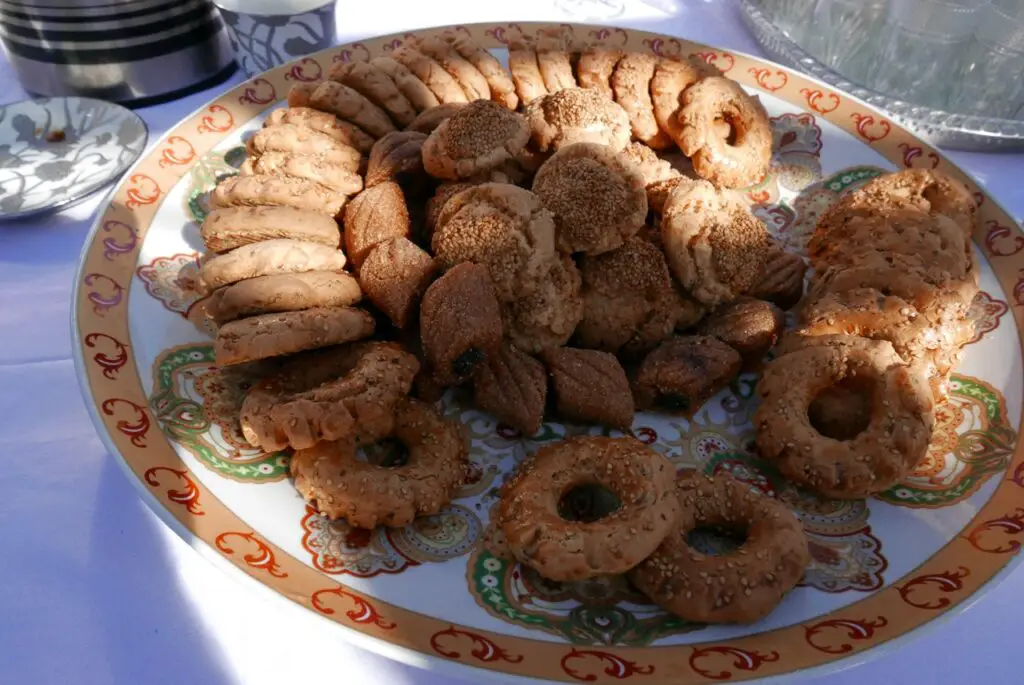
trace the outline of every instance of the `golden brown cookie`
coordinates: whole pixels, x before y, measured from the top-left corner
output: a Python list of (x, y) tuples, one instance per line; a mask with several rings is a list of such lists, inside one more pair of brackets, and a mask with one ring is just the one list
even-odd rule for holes
[(440, 37), (425, 37), (415, 41), (413, 45), (417, 50), (431, 58), (441, 65), (459, 85), (466, 95), (468, 101), (483, 99), (490, 99), (490, 88), (487, 81), (472, 63), (467, 60), (447, 41)]
[(539, 68), (536, 51), (530, 46), (520, 42), (509, 43), (508, 52), (509, 67), (519, 100), (522, 105), (528, 104), (535, 98), (548, 93), (547, 89)]
[(231, 207), (214, 210), (208, 213), (200, 228), (200, 235), (207, 249), (212, 252), (226, 252), (245, 245), (279, 238), (292, 239), (338, 248), (341, 236), (335, 219), (318, 212), (287, 207)]
[(626, 240), (623, 246), (601, 255), (586, 255), (579, 261), (582, 280), (583, 319), (576, 328), (575, 339), (577, 345), (633, 357), (644, 354), (671, 335), (686, 313), (686, 307), (675, 287), (664, 256), (657, 246), (643, 237), (635, 236)]
[(424, 353), (437, 382), (443, 385), (455, 385), (472, 378), (480, 368), (498, 355), (502, 339), (502, 323), (499, 303), (486, 268), (469, 261), (455, 266), (429, 286), (423, 297), (420, 312), (420, 334)]
[(843, 198), (840, 205), (852, 208), (862, 206), (884, 210), (908, 205), (933, 215), (943, 215), (957, 223), (969, 242), (977, 228), (979, 219), (974, 199), (963, 183), (943, 173), (931, 170), (910, 169), (877, 177), (854, 193)]
[(421, 298), (437, 271), (430, 255), (406, 238), (398, 237), (377, 244), (369, 252), (359, 269), (359, 282), (367, 297), (400, 329), (406, 329), (413, 325)]
[(345, 208), (344, 219), (344, 237), (345, 251), (358, 270), (373, 246), (387, 240), (408, 237), (410, 233), (410, 220), (404, 195), (397, 183), (391, 182), (383, 182), (367, 188), (351, 200)]
[(587, 89), (594, 89), (609, 100), (614, 100), (614, 92), (611, 85), (611, 78), (617, 64), (623, 56), (622, 52), (599, 47), (583, 51), (579, 58), (576, 71), (579, 87)]
[(599, 254), (621, 246), (624, 240), (637, 233), (644, 223), (648, 208), (643, 180), (634, 166), (607, 146), (590, 143), (577, 143), (560, 149), (538, 170), (532, 189), (554, 215), (558, 234), (558, 248), (565, 253), (583, 252), (589, 254)]
[(263, 126), (268, 127), (280, 124), (293, 124), (309, 128), (329, 136), (335, 140), (364, 154), (368, 152), (375, 139), (357, 126), (342, 120), (330, 113), (307, 107), (289, 107), (272, 111), (265, 121)]
[(432, 406), (415, 400), (407, 399), (399, 403), (395, 415), (394, 428), (389, 437), (401, 444), (407, 456), (401, 465), (380, 465), (357, 459), (355, 445), (350, 441), (323, 442), (309, 449), (297, 451), (291, 458), (290, 468), (297, 490), (324, 515), (332, 519), (344, 518), (352, 527), (371, 529), (377, 526), (402, 527), (421, 517), (437, 514), (448, 504), (465, 481), (468, 468), (468, 454), (457, 424), (442, 418)]
[[(746, 93), (740, 85), (726, 77), (706, 77), (683, 92), (683, 106), (678, 116), (682, 129), (678, 143), (683, 152), (691, 158), (697, 174), (720, 187), (741, 188), (761, 181), (767, 173), (771, 159), (772, 133), (767, 113), (758, 99)], [(724, 138), (716, 122), (724, 121), (730, 125), (730, 134)]]
[(525, 118), (489, 100), (478, 100), (468, 104), (443, 122), (431, 133), (423, 145), (422, 154), (424, 169), (434, 177), (451, 180), (465, 179), (488, 171), (509, 160), (522, 151), (529, 139), (529, 127)]
[[(679, 503), (675, 493), (675, 469), (668, 459), (632, 438), (577, 437), (561, 441), (543, 448), (521, 464), (503, 490), (498, 520), (510, 550), (517, 560), (553, 581), (575, 581), (625, 572), (639, 563), (656, 549), (680, 516)], [(613, 513), (566, 506), (565, 496), (583, 486), (598, 487), (610, 493), (619, 506)]]
[(503, 302), (503, 317), (506, 334), (510, 341), (526, 353), (537, 353), (567, 344), (583, 315), (583, 304), (580, 294), (581, 281), (578, 270), (571, 258), (565, 254), (549, 262), (542, 276), (529, 285), (521, 283), (518, 296)]
[(362, 339), (372, 335), (374, 328), (374, 320), (365, 310), (351, 307), (330, 307), (280, 313), (264, 314), (234, 321), (220, 327), (215, 343), (216, 364), (224, 366), (294, 353)]
[(547, 92), (554, 93), (567, 88), (577, 88), (577, 84), (574, 74), (569, 52), (563, 40), (553, 37), (543, 36), (538, 39), (535, 49), (538, 68)]
[(650, 82), (650, 97), (656, 122), (661, 131), (681, 147), (683, 138), (683, 128), (679, 116), (683, 106), (683, 94), (688, 88), (704, 78), (711, 76), (721, 76), (721, 72), (706, 62), (685, 57), (681, 59), (657, 59), (655, 70)]
[(303, 179), (264, 175), (258, 176), (234, 176), (221, 181), (211, 193), (208, 202), (210, 209), (238, 207), (281, 206), (304, 210), (319, 212), (328, 216), (337, 216), (346, 203), (346, 196), (329, 190), (320, 184)]
[(636, 374), (633, 385), (634, 400), (639, 408), (691, 415), (719, 391), (727, 386), (741, 370), (742, 360), (738, 352), (728, 345), (715, 338), (695, 335), (686, 335), (669, 338), (646, 356)]
[(533, 146), (540, 152), (554, 151), (564, 146), (579, 142), (600, 143), (617, 151), (624, 148), (629, 142), (631, 136), (629, 117), (620, 105), (601, 96), (597, 91), (571, 88), (538, 97), (527, 105), (524, 114), (529, 123)]
[(312, 155), (301, 155), (277, 152), (265, 153), (254, 159), (250, 157), (241, 167), (240, 174), (244, 176), (276, 176), (307, 180), (319, 184), (331, 192), (347, 196), (356, 194), (363, 189), (363, 180), (360, 175), (342, 165), (330, 163), (323, 158)]
[(346, 85), (359, 93), (386, 112), (398, 126), (406, 126), (415, 118), (417, 111), (407, 97), (399, 90), (391, 76), (380, 67), (370, 62), (356, 61), (334, 63), (328, 73), (328, 79)]
[(777, 307), (769, 302), (747, 297), (742, 297), (717, 307), (703, 320), (697, 330), (700, 335), (716, 338), (730, 346), (739, 353), (743, 360), (744, 368), (750, 370), (757, 368), (782, 335), (785, 323), (782, 311)]
[(479, 71), (489, 86), (491, 99), (500, 103), (510, 110), (516, 110), (519, 100), (515, 91), (515, 86), (509, 73), (493, 55), (470, 38), (460, 35), (447, 38), (456, 51)]
[(398, 89), (410, 102), (418, 113), (441, 104), (438, 99), (425, 83), (409, 70), (405, 65), (386, 55), (382, 55), (371, 60), (371, 64), (390, 76)]
[(204, 261), (200, 269), (200, 280), (207, 289), (212, 290), (240, 281), (265, 275), (314, 271), (342, 271), (346, 263), (346, 255), (334, 247), (292, 239), (273, 239), (246, 245)]
[(394, 124), (386, 112), (355, 90), (335, 81), (326, 81), (321, 83), (313, 93), (310, 100), (310, 106), (330, 113), (359, 127), (375, 138), (379, 138), (389, 132), (396, 130)]
[(672, 140), (661, 131), (655, 118), (651, 96), (651, 83), (658, 60), (654, 55), (637, 52), (629, 52), (617, 63), (611, 78), (611, 86), (615, 96), (615, 100), (629, 115), (633, 136), (653, 149), (663, 149), (671, 146)]
[(785, 310), (791, 309), (801, 300), (804, 290), (804, 279), (807, 267), (801, 256), (787, 252), (772, 240), (761, 276), (747, 293), (753, 297), (771, 302)]
[(287, 448), (306, 449), (322, 441), (347, 439), (359, 443), (371, 443), (390, 434), (394, 426), (394, 413), (401, 400), (408, 394), (419, 365), (415, 357), (393, 343), (357, 342), (299, 354), (290, 358), (278, 369), (253, 385), (242, 403), (240, 418), (242, 434), (252, 446), (271, 452)]
[(603, 351), (568, 348), (553, 348), (542, 352), (542, 359), (547, 368), (555, 399), (556, 410), (561, 417), (573, 422), (601, 424), (627, 432), (632, 425), (635, 411), (629, 383), (624, 370), (614, 355)]
[(340, 165), (352, 171), (359, 169), (361, 157), (359, 150), (316, 129), (293, 123), (281, 123), (268, 126), (256, 131), (247, 143), (247, 148), (251, 156), (274, 152), (296, 155), (316, 155), (328, 162)]
[[(670, 531), (656, 551), (629, 573), (628, 578), (649, 598), (667, 611), (695, 623), (750, 623), (768, 615), (800, 580), (812, 560), (807, 539), (799, 519), (782, 503), (727, 475), (713, 477), (690, 471), (678, 478), (676, 491), (682, 512), (680, 524)], [(689, 533), (702, 529), (720, 528), (741, 534), (745, 541), (737, 551), (707, 555), (688, 543)]]
[(286, 273), (265, 275), (237, 282), (215, 291), (214, 298), (215, 304), (210, 307), (211, 318), (219, 325), (244, 317), (275, 312), (283, 312), (315, 308), (354, 305), (362, 299), (362, 293), (355, 278), (345, 273), (325, 271)]
[(469, 100), (465, 92), (459, 84), (437, 61), (408, 45), (403, 45), (392, 51), (391, 56), (405, 67), (429, 88), (436, 97), (439, 103), (465, 102)]
[(371, 150), (366, 172), (365, 185), (369, 187), (390, 181), (399, 181), (419, 179), (424, 173), (421, 151), (427, 135), (413, 131), (401, 131), (387, 134), (375, 143)]
[(501, 422), (517, 430), (524, 436), (532, 436), (540, 431), (543, 420), (548, 387), (547, 372), (541, 362), (507, 343), (502, 345), (498, 353), (488, 358), (487, 363), (479, 368), (474, 379), (474, 405), (479, 409), (489, 413)]
[(763, 271), (770, 245), (767, 229), (738, 196), (728, 191), (718, 191), (707, 181), (699, 181), (672, 193), (665, 205), (660, 230), (662, 245), (671, 270), (678, 281), (697, 300), (711, 308), (734, 298), (752, 288)]

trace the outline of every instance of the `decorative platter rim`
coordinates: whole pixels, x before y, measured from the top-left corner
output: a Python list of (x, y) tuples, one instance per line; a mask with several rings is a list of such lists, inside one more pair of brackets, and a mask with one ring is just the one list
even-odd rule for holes
[[(129, 328), (128, 299), (144, 234), (170, 191), (199, 158), (245, 124), (279, 102), (292, 81), (313, 80), (307, 70), (324, 71), (320, 63), (401, 43), (406, 34), (392, 34), (321, 51), (251, 78), (220, 95), (181, 120), (129, 168), (98, 215), (84, 245), (75, 280), (71, 321), (76, 372), (88, 410), (104, 443), (154, 511), (207, 558), (269, 591), (345, 628), (356, 643), (392, 658), (461, 676), (488, 674), (496, 677), (596, 682), (622, 681), (692, 683), (761, 678), (774, 680), (800, 673), (850, 666), (878, 655), (973, 603), (1017, 566), (1024, 523), (1024, 451), (1019, 439), (991, 497), (950, 541), (897, 581), (805, 624), (799, 623), (735, 638), (675, 645), (586, 648), (575, 644), (469, 629), (373, 598), (311, 568), (271, 542), (265, 541), (196, 478), (159, 427), (135, 361)], [(655, 52), (691, 50), (709, 60), (728, 62), (730, 76), (832, 122), (897, 166), (912, 167), (921, 159), (958, 176), (974, 189), (974, 181), (937, 151), (889, 119), (881, 111), (814, 78), (762, 59), (645, 31), (579, 24), (561, 24), (562, 30), (578, 31), (601, 42), (642, 45)], [(978, 196), (992, 225), (974, 237), (1008, 297), (1019, 337), (1024, 291), (1024, 254), (1024, 234), (1003, 208), (979, 189)], [(451, 30), (467, 32), (489, 48), (500, 47), (507, 32), (533, 33), (555, 26), (546, 22), (430, 27), (415, 31), (419, 35)], [(954, 581), (943, 605), (915, 610), (899, 604), (901, 593), (912, 582), (943, 582), (952, 572)], [(973, 539), (975, 532), (1005, 532), (1007, 549), (983, 550)], [(943, 568), (944, 557), (969, 558), (979, 564), (968, 582), (956, 574), (963, 564)], [(903, 613), (875, 615), (889, 597)], [(822, 632), (834, 631), (838, 644), (813, 642)], [(319, 601), (321, 592), (335, 595), (335, 609)], [(251, 546), (221, 544), (228, 534)], [(1016, 248), (1010, 253), (997, 246), (1009, 243)], [(851, 121), (838, 120), (838, 112), (851, 115)], [(393, 631), (399, 618), (406, 631)]]
[[(53, 200), (31, 207), (9, 211), (0, 208), (0, 223), (28, 217), (72, 206), (96, 194), (109, 184), (118, 180), (128, 169), (133, 168), (141, 158), (146, 149), (150, 134), (149, 128), (144, 119), (136, 112), (117, 103), (82, 96), (53, 96), (55, 97), (27, 98), (0, 106), (2, 110), (33, 104), (50, 107), (53, 103), (72, 102), (90, 103), (116, 113), (126, 121), (131, 121), (140, 128), (139, 136), (131, 142), (131, 146), (122, 146), (122, 150), (131, 153), (124, 157), (119, 156), (109, 167), (109, 171), (95, 177), (90, 181), (74, 188), (73, 192), (52, 196)], [(49, 131), (43, 130), (39, 135), (45, 135)], [(55, 161), (61, 161), (58, 157)]]

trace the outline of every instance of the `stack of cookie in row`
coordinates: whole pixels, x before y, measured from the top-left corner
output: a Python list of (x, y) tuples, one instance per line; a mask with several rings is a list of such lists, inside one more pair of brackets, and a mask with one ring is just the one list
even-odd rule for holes
[(970, 242), (976, 226), (975, 205), (965, 186), (938, 172), (910, 170), (878, 177), (821, 216), (808, 247), (815, 274), (800, 312), (800, 326), (781, 346), (759, 385), (762, 402), (755, 417), (760, 452), (776, 462), (788, 477), (813, 490), (837, 498), (863, 498), (893, 486), (925, 457), (931, 436), (934, 407), (947, 399), (949, 378), (959, 360), (961, 347), (973, 336), (973, 323), (967, 314), (978, 290), (979, 267)]

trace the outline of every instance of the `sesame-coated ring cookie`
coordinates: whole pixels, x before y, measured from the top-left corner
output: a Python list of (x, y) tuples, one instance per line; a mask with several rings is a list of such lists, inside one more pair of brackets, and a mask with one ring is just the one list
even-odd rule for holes
[(240, 419), (243, 436), (252, 445), (269, 452), (287, 447), (304, 450), (323, 440), (351, 439), (359, 443), (370, 443), (385, 437), (393, 428), (394, 410), (398, 402), (408, 394), (420, 365), (416, 358), (394, 343), (360, 342), (307, 353), (289, 359), (281, 369), (254, 385), (243, 402)]
[[(626, 572), (652, 553), (679, 519), (679, 502), (675, 492), (675, 469), (667, 458), (631, 438), (575, 437), (545, 447), (523, 462), (503, 491), (499, 513), (500, 525), (513, 555), (546, 578), (556, 581), (574, 581)], [(596, 484), (615, 494), (620, 506), (612, 513), (590, 522), (565, 520), (559, 513), (560, 499), (576, 487)]]
[(716, 68), (702, 60), (684, 58), (658, 60), (650, 84), (650, 94), (655, 119), (659, 128), (677, 144), (681, 146), (683, 127), (678, 117), (683, 105), (683, 94), (688, 88), (704, 78), (722, 74)]
[[(678, 115), (682, 128), (679, 145), (683, 152), (692, 159), (694, 169), (698, 175), (721, 187), (740, 188), (761, 181), (769, 169), (772, 146), (772, 133), (767, 113), (757, 98), (750, 95), (737, 83), (727, 78), (714, 76), (703, 79), (683, 92), (683, 106)], [(723, 137), (715, 123), (723, 120), (730, 125), (730, 136)]]
[[(799, 521), (785, 505), (728, 476), (712, 477), (693, 471), (682, 475), (677, 479), (677, 493), (682, 513), (681, 520), (654, 553), (629, 573), (629, 579), (650, 599), (669, 612), (696, 623), (747, 623), (755, 621), (770, 613), (799, 581), (811, 560), (807, 539)], [(697, 529), (715, 527), (745, 532), (746, 540), (737, 550), (721, 555), (706, 555), (687, 544), (687, 535)]]
[(592, 143), (577, 143), (562, 148), (544, 163), (534, 178), (533, 190), (555, 217), (558, 247), (562, 252), (596, 254), (612, 250), (622, 245), (625, 240), (637, 233), (644, 224), (648, 209), (644, 180), (634, 165), (608, 146)]
[[(890, 343), (854, 336), (836, 335), (811, 339), (816, 343), (782, 354), (767, 366), (758, 385), (761, 402), (753, 417), (758, 449), (765, 458), (775, 463), (786, 477), (815, 492), (835, 499), (860, 499), (888, 489), (914, 468), (927, 452), (932, 426), (933, 397), (922, 375), (903, 362)], [(810, 422), (809, 406), (821, 392), (840, 384), (853, 384), (862, 388), (871, 399), (871, 415), (867, 427), (849, 440), (837, 440), (823, 436)]]
[(422, 157), (425, 170), (434, 177), (450, 180), (465, 179), (487, 171), (513, 158), (525, 148), (530, 136), (529, 125), (524, 117), (490, 100), (477, 100), (468, 104), (443, 122), (429, 135), (422, 148)]
[(659, 59), (652, 55), (636, 52), (632, 52), (625, 55), (617, 64), (610, 80), (616, 101), (628, 113), (634, 137), (654, 149), (664, 149), (672, 145), (672, 139), (660, 129), (654, 112), (651, 94), (652, 79)]
[(600, 95), (597, 91), (577, 88), (570, 88), (536, 98), (526, 106), (524, 114), (529, 123), (534, 147), (540, 152), (553, 151), (574, 143), (583, 142), (603, 144), (618, 152), (629, 144), (631, 133), (629, 116), (623, 108), (615, 102)]
[(441, 417), (433, 406), (413, 399), (403, 399), (394, 412), (394, 426), (389, 436), (403, 445), (408, 455), (404, 464), (388, 468), (357, 459), (355, 445), (350, 441), (322, 442), (310, 449), (299, 450), (291, 458), (290, 468), (297, 490), (323, 514), (332, 519), (344, 518), (353, 527), (371, 529), (379, 525), (399, 527), (409, 524), (418, 517), (434, 515), (450, 502), (466, 479), (468, 456), (463, 438), (456, 424)]

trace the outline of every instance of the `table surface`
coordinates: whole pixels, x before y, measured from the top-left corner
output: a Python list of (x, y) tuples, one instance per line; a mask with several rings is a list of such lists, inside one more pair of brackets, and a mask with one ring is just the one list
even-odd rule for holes
[[(112, 683), (265, 684), (285, 682), (409, 685), (457, 685), (458, 681), (399, 664), (346, 644), (340, 631), (286, 602), (268, 602), (212, 567), (150, 512), (98, 439), (82, 401), (72, 364), (69, 319), (71, 289), (79, 253), (101, 199), (97, 197), (65, 211), (0, 226), (0, 444), (9, 468), (0, 484), (0, 683)], [(1023, 681), (1017, 669), (1017, 635), (1024, 592), (1024, 570), (1019, 570), (967, 612), (942, 622), (919, 638), (860, 667), (810, 681), (852, 685), (866, 682), (1011, 685)], [(520, 0), (504, 9), (497, 3), (417, 3), (391, 0), (385, 7), (344, 2), (338, 7), (340, 41), (426, 26), (479, 21), (573, 20), (551, 2)], [(626, 0), (626, 12), (613, 23), (691, 38), (724, 48), (760, 54), (726, 0)], [(1024, 154), (953, 153), (951, 157), (984, 185), (1020, 220), (1024, 212)], [(178, 120), (228, 86), (141, 111), (155, 141)], [(25, 97), (6, 63), (0, 65), (0, 102)]]

